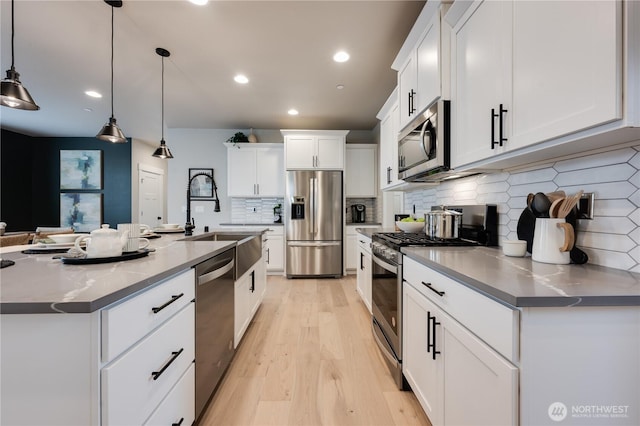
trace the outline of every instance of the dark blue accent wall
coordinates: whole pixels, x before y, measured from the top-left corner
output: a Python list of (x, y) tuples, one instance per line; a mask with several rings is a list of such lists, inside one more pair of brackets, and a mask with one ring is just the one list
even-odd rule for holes
[(73, 137), (32, 137), (2, 129), (0, 143), (0, 220), (7, 223), (7, 231), (34, 230), (38, 226), (60, 226), (60, 150), (89, 149), (102, 151), (103, 169), (103, 223), (109, 223), (114, 229), (118, 223), (131, 222), (131, 141), (125, 144), (111, 144), (92, 137), (83, 138)]

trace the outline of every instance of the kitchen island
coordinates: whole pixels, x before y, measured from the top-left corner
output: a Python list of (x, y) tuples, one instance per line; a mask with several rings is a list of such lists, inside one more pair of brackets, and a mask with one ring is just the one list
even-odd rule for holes
[(71, 265), (52, 258), (53, 254), (25, 254), (20, 251), (3, 252), (3, 258), (13, 260), (15, 265), (2, 269), (0, 287), (1, 378), (2, 404), (0, 424), (77, 424), (87, 425), (110, 424), (178, 423), (182, 417), (190, 424), (194, 419), (194, 317), (195, 281), (194, 266), (235, 246), (236, 241), (183, 241), (184, 234), (167, 234), (151, 241), (149, 255), (138, 259), (103, 264)]
[(535, 425), (567, 424), (576, 425), (635, 425), (640, 423), (640, 275), (595, 265), (557, 265), (534, 262), (529, 258), (506, 257), (498, 248), (476, 247), (405, 247), (403, 278), (403, 372), (433, 425), (481, 423)]

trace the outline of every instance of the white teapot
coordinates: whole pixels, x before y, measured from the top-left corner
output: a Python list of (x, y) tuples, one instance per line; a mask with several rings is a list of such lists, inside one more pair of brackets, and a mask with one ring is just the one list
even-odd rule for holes
[[(109, 229), (109, 224), (103, 224), (100, 229), (94, 230), (88, 236), (86, 235), (75, 240), (75, 249), (87, 255), (87, 257), (94, 258), (121, 256), (124, 247), (128, 240), (129, 231), (120, 232), (114, 229)], [(80, 247), (80, 243), (87, 239), (87, 249), (85, 250)]]

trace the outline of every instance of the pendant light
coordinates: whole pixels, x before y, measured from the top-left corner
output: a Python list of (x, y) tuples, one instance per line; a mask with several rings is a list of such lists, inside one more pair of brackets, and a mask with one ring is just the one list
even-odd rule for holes
[(160, 145), (155, 151), (152, 156), (164, 159), (174, 158), (166, 144), (164, 138), (164, 58), (170, 56), (170, 52), (168, 50), (161, 48), (156, 48), (156, 52), (162, 59), (162, 77), (161, 81), (162, 105), (162, 118), (161, 122), (162, 128), (162, 134), (161, 138)]
[(113, 143), (126, 143), (127, 141), (121, 129), (117, 125), (114, 115), (113, 75), (114, 49), (114, 8), (122, 6), (122, 1), (118, 0), (104, 0), (111, 8), (112, 12), (111, 23), (111, 116), (108, 123), (104, 125), (100, 132), (96, 136), (97, 139)]
[(15, 33), (14, 22), (14, 0), (11, 0), (11, 23), (12, 27), (11, 38), (11, 68), (6, 71), (7, 75), (6, 79), (2, 80), (0, 92), (0, 104), (11, 108), (34, 111), (40, 109), (30, 95), (27, 89), (22, 84), (19, 79), (19, 73), (15, 70), (14, 63), (14, 37)]

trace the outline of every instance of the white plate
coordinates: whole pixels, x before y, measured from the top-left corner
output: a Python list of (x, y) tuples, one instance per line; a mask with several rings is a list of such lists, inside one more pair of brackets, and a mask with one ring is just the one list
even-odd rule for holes
[(153, 230), (153, 232), (158, 233), (180, 233), (184, 232), (184, 229), (182, 228), (157, 228)]

